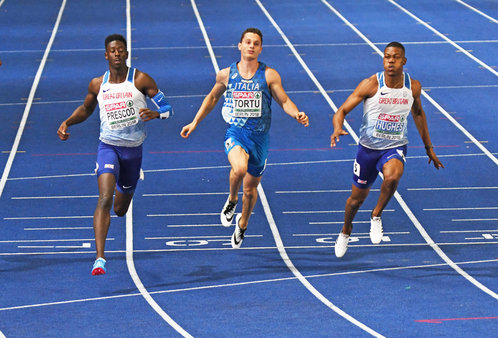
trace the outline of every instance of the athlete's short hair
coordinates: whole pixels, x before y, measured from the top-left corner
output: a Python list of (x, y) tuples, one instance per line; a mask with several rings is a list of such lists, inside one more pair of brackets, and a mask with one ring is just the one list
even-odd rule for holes
[(253, 33), (259, 35), (261, 40), (261, 45), (263, 42), (263, 35), (261, 31), (259, 29), (255, 28), (247, 28), (242, 34), (240, 40), (240, 42), (242, 42), (244, 37), (246, 33)]
[(392, 47), (398, 48), (402, 49), (404, 55), (405, 53), (405, 48), (401, 43), (394, 41), (392, 42), (391, 42), (385, 47), (384, 52), (387, 48)]
[(126, 48), (127, 44), (126, 40), (122, 35), (118, 34), (112, 34), (108, 36), (107, 36), (105, 40), (105, 47), (107, 50), (107, 46), (110, 42), (114, 41), (118, 41), (122, 42), (125, 46)]

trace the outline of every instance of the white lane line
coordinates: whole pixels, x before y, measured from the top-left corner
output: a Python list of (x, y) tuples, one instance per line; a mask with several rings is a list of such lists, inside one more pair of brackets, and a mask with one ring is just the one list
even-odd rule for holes
[(38, 85), (40, 81), (46, 62), (59, 27), (60, 22), (66, 5), (66, 0), (63, 0), (50, 38), (41, 61), (33, 82), (25, 108), (19, 126), (15, 139), (13, 144), (0, 181), (0, 197), (1, 197), (8, 177), (23, 134), (30, 111)]
[(469, 187), (437, 187), (417, 188), (409, 188), (406, 190), (411, 191), (434, 191), (453, 190), (493, 190), (498, 189), (498, 186), (477, 186), (471, 187), (473, 186)]
[(22, 200), (41, 199), (68, 199), (87, 198), (98, 198), (98, 195), (73, 195), (71, 196), (25, 196), (11, 197), (11, 199), (16, 200)]
[[(235, 287), (249, 285), (297, 280), (297, 277), (285, 277), (283, 278), (279, 278), (233, 283), (211, 285), (188, 288), (166, 290), (150, 292), (152, 294), (162, 294), (214, 289), (228, 287)], [(32, 308), (44, 307), (87, 302), (134, 297), (141, 296), (140, 292), (132, 294), (126, 294), (110, 296), (71, 300), (45, 303), (32, 304), (9, 307), (0, 308), (0, 311), (9, 311)], [(315, 278), (362, 274), (369, 273), (373, 273), (385, 271), (394, 271), (414, 269), (424, 269), (436, 267), (443, 267), (447, 265), (443, 263), (439, 263), (437, 264), (415, 265), (370, 269), (342, 272), (310, 275), (304, 276), (307, 278)], [(469, 261), (458, 262), (459, 265), (466, 265), (490, 263), (496, 263), (497, 259), (493, 259), (489, 260)]]
[[(94, 237), (89, 239), (56, 239), (36, 240), (1, 240), (0, 243), (34, 243), (55, 242), (79, 242), (94, 241)], [(107, 239), (111, 241), (116, 240), (113, 238), (109, 238)]]
[[(342, 160), (321, 160), (315, 161), (293, 162), (267, 163), (267, 166), (283, 166), (298, 165), (321, 164), (325, 164), (347, 162), (353, 162), (355, 159), (344, 159)], [(174, 172), (179, 171), (204, 170), (225, 169), (231, 166), (204, 166), (202, 167), (188, 167), (178, 168), (143, 170), (146, 173)], [(34, 180), (43, 179), (66, 178), (89, 176), (95, 176), (94, 172), (85, 174), (68, 174), (58, 175), (42, 176), (28, 177), (8, 178), (9, 181), (20, 180)], [(487, 156), (482, 153), (470, 153), (468, 154), (458, 154), (438, 155), (439, 158), (466, 157), (474, 157)], [(427, 156), (407, 156), (407, 159), (427, 159)], [(481, 189), (488, 189), (491, 187), (484, 187)], [(490, 188), (494, 189), (497, 187), (492, 187)], [(492, 154), (498, 154), (497, 152)], [(446, 189), (445, 187), (440, 189)]]
[[(356, 319), (335, 305), (318, 291), (300, 272), (294, 265), (288, 256), (286, 252), (276, 224), (273, 217), (263, 189), (260, 183), (258, 186), (258, 190), (262, 204), (280, 255), (287, 266), (303, 285), (317, 298), (324, 304), (332, 310), (356, 326), (376, 337), (383, 337), (382, 335)], [(291, 50), (296, 58), (320, 91), (334, 111), (338, 109), (313, 74), (302, 59), (301, 57), (287, 37), (266, 9), (259, 0), (255, 0), (258, 5), (265, 15), (275, 28)], [(346, 127), (352, 134), (354, 132), (347, 122), (345, 122)]]
[[(494, 88), (498, 87), (498, 85), (465, 85), (457, 86), (451, 85), (453, 86), (433, 86), (423, 87), (424, 90), (429, 91), (433, 89), (469, 89), (490, 88)], [(65, 101), (43, 101), (33, 102), (33, 105), (50, 105), (57, 104), (78, 103), (82, 103), (84, 100), (67, 100)], [(205, 97), (205, 94), (189, 94), (187, 95), (168, 95), (169, 98), (180, 98), (188, 99), (200, 97), (202, 98)], [(286, 93), (293, 94), (317, 94), (320, 92), (316, 90), (290, 90)], [(326, 93), (347, 92), (353, 92), (354, 89), (327, 89)], [(12, 102), (10, 103), (0, 103), (0, 107), (5, 106), (10, 106), (25, 105), (25, 102)], [(298, 44), (294, 44), (295, 47), (299, 46)], [(405, 41), (403, 44), (407, 44)], [(440, 43), (446, 43), (445, 41)], [(265, 47), (269, 47), (266, 44)]]
[[(188, 236), (168, 237), (146, 237), (143, 239), (148, 240), (156, 240), (177, 239), (194, 239), (198, 240), (201, 239), (205, 239), (211, 241), (218, 239), (223, 239), (223, 240), (232, 238), (230, 237), (232, 236), (205, 236), (202, 235), (198, 236)], [(262, 235), (256, 235), (252, 234), (254, 235), (248, 235), (243, 238), (249, 237), (258, 238), (260, 238), (264, 236)]]
[(466, 219), (452, 219), (453, 222), (465, 222), (482, 221), (498, 221), (498, 218), (479, 218), (481, 219), (473, 218), (470, 218)]
[(195, 216), (210, 216), (219, 215), (219, 213), (176, 213), (174, 214), (147, 214), (147, 217), (176, 217)]
[[(396, 199), (417, 229), (425, 240), (442, 259), (456, 271), (466, 279), (484, 292), (496, 299), (498, 299), (498, 294), (497, 294), (479, 282), (474, 278), (468, 274), (451, 260), (438, 246), (432, 239), (425, 230), (403, 199), (397, 190), (394, 195)], [(366, 42), (381, 56), (384, 54), (366, 37), (353, 25), (333, 7), (325, 0), (320, 0)], [(461, 130), (465, 132), (468, 137), (472, 139), (475, 144), (479, 147), (498, 165), (498, 160), (471, 135), (461, 126), (441, 107), (437, 105), (442, 113), (448, 118), (453, 120), (455, 125)], [(426, 94), (422, 92), (434, 104), (438, 104)], [(358, 137), (354, 134), (355, 141)]]
[[(129, 209), (126, 215), (126, 261), (129, 272), (136, 286), (140, 293), (157, 314), (182, 336), (185, 337), (193, 337), (170, 317), (155, 301), (142, 283), (136, 271), (133, 256), (133, 199), (130, 203)], [(131, 7), (130, 0), (126, 0), (126, 15), (127, 35), (128, 49), (129, 55), (127, 62), (128, 67), (131, 67)]]
[(192, 227), (219, 227), (222, 225), (219, 223), (215, 223), (217, 224), (187, 224), (171, 225), (167, 225), (167, 227), (172, 228)]
[(140, 293), (143, 297), (154, 310), (171, 326), (180, 334), (184, 337), (193, 337), (173, 320), (155, 301), (145, 287), (141, 281), (135, 268), (133, 256), (133, 199), (130, 204), (129, 209), (126, 215), (126, 260), (128, 269), (131, 277), (136, 286)]
[[(498, 159), (486, 148), (471, 134), (461, 125), (443, 108), (434, 100), (422, 89), (422, 95), (430, 102), (449, 120), (468, 138), (482, 151), (498, 166)], [(362, 33), (331, 5), (325, 0), (321, 0), (324, 5), (326, 6), (336, 15), (349, 27), (373, 49), (383, 58), (383, 52), (376, 46)], [(358, 138), (355, 133), (353, 138), (358, 142)], [(388, 0), (389, 2), (394, 3), (392, 0)]]
[[(349, 43), (297, 43), (293, 45), (296, 47), (338, 47), (361, 46), (367, 45), (366, 43), (356, 42)], [(205, 44), (200, 46), (166, 46), (144, 47), (135, 47), (134, 50), (151, 50), (155, 51), (162, 50), (182, 50), (205, 49)], [(104, 52), (104, 48), (84, 49), (78, 49), (74, 48), (72, 49), (52, 49), (50, 53), (56, 53), (60, 52), (64, 53), (73, 52)], [(454, 40), (455, 43), (464, 44), (481, 44), (488, 43), (492, 44), (498, 42), (496, 39), (486, 39), (484, 40)], [(399, 41), (406, 45), (424, 45), (447, 44), (447, 41)], [(15, 54), (38, 53), (43, 52), (43, 50), (30, 49), (28, 50), (0, 50), (0, 54)], [(217, 49), (234, 49), (238, 47), (235, 45), (214, 45), (213, 47)], [(265, 48), (276, 48), (287, 47), (285, 44), (265, 44)], [(384, 46), (391, 41), (386, 41), (384, 42), (373, 42), (377, 45)], [(196, 97), (205, 97), (205, 94), (200, 94)], [(178, 97), (176, 96), (167, 96), (170, 97)], [(73, 103), (77, 102), (76, 99)], [(77, 101), (81, 102), (83, 101), (79, 100)]]
[(440, 231), (440, 233), (465, 233), (482, 232), (498, 232), (498, 229), (489, 230), (489, 229), (487, 230), (456, 230)]
[(287, 254), (275, 221), (273, 217), (263, 189), (260, 184), (258, 186), (258, 190), (263, 207), (279, 253), (282, 259), (289, 269), (304, 286), (317, 298), (324, 304), (332, 310), (350, 322), (367, 332), (376, 337), (383, 337), (382, 335), (370, 328), (353, 317), (335, 305), (318, 291), (301, 273), (294, 265)]
[(461, 0), (454, 0), (457, 2), (469, 8), (473, 11), (481, 15), (486, 18), (495, 23), (498, 23), (498, 20), (497, 20), (481, 11), (474, 7), (468, 4)]
[[(42, 216), (22, 217), (6, 217), (2, 219), (6, 220), (34, 220), (55, 219), (93, 219), (93, 215), (89, 216)], [(111, 215), (112, 218), (117, 217), (116, 215)]]
[[(217, 248), (211, 247), (209, 248), (182, 248), (150, 249), (135, 249), (133, 253), (162, 253), (173, 252), (196, 251), (233, 251), (233, 248)], [(78, 252), (70, 251), (48, 252), (0, 252), (0, 256), (34, 256), (57, 255), (76, 255), (87, 254), (94, 255), (95, 251), (80, 251)], [(377, 248), (381, 246), (392, 248), (431, 247), (428, 243), (425, 242), (421, 243), (404, 243), (392, 244), (382, 243), (381, 245), (369, 244), (352, 244), (351, 247), (372, 248)], [(498, 244), (498, 241), (492, 242), (468, 242), (440, 242), (435, 244), (442, 246), (459, 246), (482, 245), (494, 245)], [(302, 249), (317, 249), (317, 250), (334, 248), (333, 245), (289, 245), (284, 248), (293, 250)], [(237, 250), (251, 251), (274, 250), (278, 248), (275, 246), (261, 246), (259, 247), (243, 247)], [(123, 253), (126, 254), (126, 250), (109, 250), (105, 252), (119, 254)]]
[(176, 196), (193, 196), (197, 197), (197, 196), (218, 195), (228, 195), (228, 192), (194, 192), (190, 193), (157, 193), (151, 194), (153, 193), (148, 194), (144, 194), (141, 196), (146, 197), (155, 197)]
[(92, 227), (41, 227), (39, 228), (25, 228), (22, 230), (29, 231), (45, 231), (64, 230), (89, 230), (94, 228)]
[(498, 208), (498, 207), (448, 207), (446, 208), (425, 208), (422, 210), (427, 211), (457, 211), (476, 210), (497, 210)]
[(392, 4), (400, 9), (408, 15), (440, 37), (449, 43), (467, 56), (474, 61), (489, 71), (496, 76), (498, 76), (498, 72), (488, 65), (470, 53), (465, 49), (428, 24), (409, 11), (405, 8), (392, 0), (387, 0)]
[[(330, 233), (316, 234), (312, 234), (306, 233), (304, 234), (293, 234), (293, 236), (300, 237), (307, 237), (326, 236), (337, 236), (337, 233)], [(384, 234), (389, 235), (408, 234), (410, 234), (410, 232), (384, 232)], [(369, 233), (356, 233), (355, 231), (355, 235), (361, 235), (359, 236), (369, 235)]]
[[(284, 211), (281, 213), (286, 214), (310, 214), (329, 213), (344, 213), (344, 210), (319, 210), (315, 211)], [(371, 210), (359, 210), (358, 213), (371, 213)], [(393, 212), (396, 210), (392, 209), (386, 209), (382, 212)]]
[[(279, 194), (298, 194), (317, 193), (350, 193), (352, 189), (339, 189), (335, 190), (303, 190), (283, 191), (277, 191), (274, 193)], [(369, 191), (380, 191), (380, 189), (372, 189)]]
[(216, 56), (215, 55), (210, 41), (206, 30), (196, 4), (195, 0), (191, 0), (191, 5), (199, 25), (204, 41), (209, 53), (211, 61), (216, 73), (217, 73), (221, 70), (220, 69), (216, 60)]

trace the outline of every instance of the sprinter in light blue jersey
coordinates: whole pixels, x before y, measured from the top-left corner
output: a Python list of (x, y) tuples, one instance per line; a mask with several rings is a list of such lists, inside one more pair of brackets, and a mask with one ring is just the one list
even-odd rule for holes
[(354, 217), (367, 196), (380, 171), (384, 176), (379, 198), (375, 207), (371, 212), (370, 225), (370, 238), (373, 244), (378, 244), (382, 241), (383, 233), (381, 214), (396, 190), (404, 170), (407, 148), (407, 130), (408, 116), (410, 112), (424, 144), (430, 164), (432, 160), (436, 169), (444, 167), (435, 154), (428, 131), (426, 117), (421, 104), (421, 84), (402, 71), (406, 63), (405, 50), (404, 46), (397, 42), (391, 42), (385, 47), (383, 60), (384, 66), (384, 71), (363, 80), (334, 115), (333, 120), (334, 131), (331, 136), (331, 147), (335, 147), (340, 136), (349, 134), (343, 128), (345, 116), (359, 104), (364, 101), (363, 114), (358, 150), (353, 169), (353, 177), (352, 192), (346, 203), (345, 210), (344, 223), (335, 245), (335, 255), (340, 258), (346, 253)]
[(229, 175), (230, 192), (220, 214), (220, 222), (228, 228), (231, 224), (235, 213), (240, 187), (243, 181), (243, 195), (242, 212), (236, 215), (235, 230), (231, 238), (232, 248), (240, 248), (251, 213), (257, 200), (257, 188), (265, 169), (268, 152), (269, 137), (268, 133), (271, 122), (271, 104), (272, 98), (279, 104), (286, 113), (306, 127), (309, 123), (308, 116), (299, 110), (287, 95), (282, 86), (280, 75), (273, 69), (258, 61), (259, 56), (262, 50), (262, 34), (258, 28), (248, 28), (242, 34), (238, 47), (241, 54), (240, 61), (235, 63), (219, 72), (216, 77), (216, 82), (210, 93), (206, 96), (200, 108), (191, 123), (182, 128), (181, 137), (188, 138), (198, 125), (212, 110), (226, 91), (226, 95), (222, 110), (223, 117), (229, 126), (225, 136), (225, 151), (232, 168)]
[[(105, 40), (105, 56), (109, 64), (109, 70), (102, 76), (92, 79), (88, 87), (88, 92), (83, 104), (76, 108), (70, 117), (62, 122), (57, 132), (60, 139), (64, 141), (69, 138), (68, 127), (85, 121), (93, 112), (98, 104), (100, 113), (100, 142), (97, 155), (97, 168), (99, 196), (93, 219), (96, 245), (96, 258), (92, 270), (92, 275), (101, 275), (106, 273), (104, 250), (106, 238), (110, 224), (110, 210), (113, 204), (114, 193), (114, 211), (117, 216), (124, 216), (129, 208), (140, 174), (142, 159), (142, 144), (146, 137), (145, 122), (157, 118), (168, 118), (173, 112), (171, 107), (167, 102), (162, 92), (158, 90), (156, 83), (148, 74), (127, 66), (126, 61), (128, 54), (126, 40), (122, 35), (114, 34), (108, 36)], [(147, 109), (146, 96), (150, 97), (158, 110)]]

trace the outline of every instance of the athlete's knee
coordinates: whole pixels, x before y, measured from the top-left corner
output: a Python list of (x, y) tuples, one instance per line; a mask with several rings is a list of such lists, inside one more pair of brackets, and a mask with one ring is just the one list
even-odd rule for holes
[(366, 196), (350, 196), (347, 200), (346, 202), (349, 207), (354, 210), (358, 210), (366, 199)]
[(114, 205), (114, 210), (115, 214), (119, 217), (121, 217), (125, 216), (128, 210), (129, 206), (129, 204), (127, 205)]
[(232, 171), (235, 176), (239, 178), (242, 178), (246, 175), (247, 171), (247, 165), (239, 164), (241, 165), (235, 165), (232, 167)]
[(105, 210), (110, 210), (112, 205), (113, 199), (113, 195), (111, 194), (100, 194), (98, 200), (97, 204), (97, 208)]
[(252, 199), (257, 198), (258, 194), (257, 189), (257, 187), (249, 186), (244, 186), (243, 190), (243, 194), (245, 198), (247, 198)]
[(395, 177), (391, 176), (389, 177), (384, 177), (384, 181), (382, 184), (384, 187), (385, 188), (391, 191), (397, 190), (395, 189), (397, 188), (400, 178), (401, 177)]

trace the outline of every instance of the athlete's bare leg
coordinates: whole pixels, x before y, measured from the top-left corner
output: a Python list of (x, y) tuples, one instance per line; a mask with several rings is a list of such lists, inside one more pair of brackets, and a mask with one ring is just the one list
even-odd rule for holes
[(352, 191), (349, 197), (346, 202), (344, 218), (344, 224), (342, 229), (342, 233), (350, 235), (352, 231), (352, 223), (356, 214), (366, 198), (369, 194), (370, 188), (362, 189), (359, 188), (352, 183)]
[(230, 194), (229, 198), (232, 203), (238, 201), (238, 193), (244, 178), (247, 172), (249, 156), (242, 147), (238, 146), (234, 146), (230, 151), (228, 155), (228, 159), (232, 167), (230, 172), (229, 179), (230, 189)]
[(404, 164), (398, 159), (392, 159), (384, 164), (383, 169), (384, 180), (381, 186), (381, 191), (376, 205), (372, 212), (371, 216), (373, 217), (377, 216), (380, 217), (383, 211), (387, 204), (394, 194), (396, 190), (404, 171)]
[(98, 177), (99, 196), (96, 208), (94, 214), (93, 223), (95, 236), (96, 250), (96, 258), (100, 257), (105, 258), (104, 252), (105, 242), (110, 224), (110, 211), (112, 206), (116, 180), (114, 175), (110, 173), (103, 173)]
[(249, 173), (246, 173), (243, 183), (243, 201), (242, 212), (241, 217), (238, 224), (241, 229), (246, 229), (248, 224), (249, 219), (256, 203), (258, 195), (257, 188), (263, 176), (257, 177), (253, 176)]

